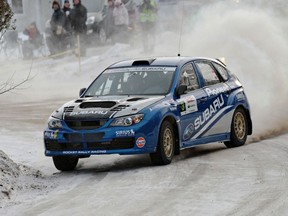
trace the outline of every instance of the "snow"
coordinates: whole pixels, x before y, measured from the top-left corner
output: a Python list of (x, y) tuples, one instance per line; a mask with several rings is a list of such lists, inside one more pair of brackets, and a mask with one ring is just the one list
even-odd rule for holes
[[(286, 18), (281, 17), (270, 8), (249, 7), (245, 4), (225, 4), (221, 1), (200, 11), (193, 20), (184, 20), (189, 27), (183, 30), (182, 55), (216, 57), (225, 56), (229, 69), (238, 75), (244, 86), (251, 105), (254, 128), (253, 136), (249, 138), (249, 144), (239, 148), (226, 149), (222, 143), (197, 147), (181, 152), (169, 166), (152, 166), (149, 157), (145, 155), (126, 156), (112, 155), (95, 156), (81, 160), (74, 172), (63, 173), (56, 170), (50, 157), (44, 157), (43, 132), (47, 119), (54, 110), (69, 100), (77, 97), (80, 89), (87, 86), (104, 68), (117, 61), (129, 58), (143, 57), (138, 47), (133, 47), (123, 44), (92, 48), (88, 49), (87, 57), (81, 59), (81, 66), (75, 56), (68, 55), (58, 59), (43, 58), (32, 61), (24, 61), (16, 57), (7, 59), (0, 55), (1, 68), (0, 72), (1, 80), (7, 81), (14, 73), (13, 82), (22, 81), (30, 71), (32, 79), (17, 90), (1, 95), (0, 160), (0, 215), (86, 215), (90, 214), (105, 215), (274, 215), (287, 215), (288, 194), (287, 187), (287, 159), (288, 149), (287, 144), (288, 132), (287, 97), (288, 89), (287, 85), (286, 58), (288, 51)], [(146, 56), (175, 56), (178, 52), (178, 32), (160, 32), (154, 52)]]

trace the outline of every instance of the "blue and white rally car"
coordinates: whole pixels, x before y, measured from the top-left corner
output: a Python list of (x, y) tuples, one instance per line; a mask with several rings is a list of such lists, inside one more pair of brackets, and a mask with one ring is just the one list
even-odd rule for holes
[(249, 105), (244, 89), (237, 77), (231, 73), (221, 61), (216, 59), (184, 57), (163, 57), (149, 59), (121, 61), (110, 66), (97, 77), (88, 88), (81, 89), (79, 98), (65, 104), (60, 108), (53, 112), (48, 121), (48, 125), (44, 132), (45, 156), (53, 156), (53, 161), (56, 168), (63, 171), (73, 170), (77, 165), (79, 158), (100, 154), (150, 154), (152, 163), (158, 165), (165, 165), (171, 162), (174, 155), (179, 154), (181, 149), (189, 148), (196, 145), (214, 142), (223, 142), (228, 147), (237, 147), (245, 144), (248, 135), (252, 135), (252, 124)]

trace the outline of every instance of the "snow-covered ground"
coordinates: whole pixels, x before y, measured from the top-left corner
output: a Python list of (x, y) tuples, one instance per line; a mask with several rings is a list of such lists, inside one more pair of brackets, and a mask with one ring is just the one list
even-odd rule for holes
[[(195, 17), (184, 19), (184, 27), (180, 50), (182, 55), (216, 57), (225, 56), (228, 66), (242, 81), (251, 104), (254, 132), (247, 145), (233, 149), (226, 149), (223, 144), (206, 145), (183, 151), (169, 166), (152, 166), (147, 155), (133, 156), (105, 155), (82, 159), (74, 172), (62, 173), (55, 169), (51, 158), (44, 156), (43, 132), (48, 116), (63, 103), (78, 96), (80, 88), (85, 87), (106, 67), (116, 61), (129, 58), (141, 57), (139, 46), (131, 47), (121, 44), (89, 49), (87, 57), (81, 59), (81, 66), (75, 56), (70, 55), (57, 59), (44, 58), (30, 61), (0, 56), (1, 70), (0, 68), (1, 84), (12, 78), (15, 83), (23, 80), (30, 73), (32, 79), (17, 90), (0, 95), (1, 112), (0, 145), (0, 215), (159, 215), (287, 215), (288, 193), (286, 180), (288, 175), (287, 163), (288, 149), (287, 144), (288, 120), (287, 109), (288, 77), (287, 72), (288, 40), (286, 19), (271, 7), (261, 8), (254, 2), (257, 7), (251, 7), (244, 4), (221, 2), (202, 9)], [(176, 56), (179, 51), (179, 33), (171, 32), (162, 32), (158, 36), (154, 53), (144, 54), (148, 56)], [(276, 1), (282, 3), (285, 7), (285, 1)]]

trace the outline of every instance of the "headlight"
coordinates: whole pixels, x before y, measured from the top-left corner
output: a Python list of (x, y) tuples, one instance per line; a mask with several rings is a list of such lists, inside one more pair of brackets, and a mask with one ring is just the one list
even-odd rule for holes
[(50, 117), (48, 121), (48, 128), (51, 129), (56, 129), (63, 128), (63, 126), (60, 119), (55, 119), (57, 118)]
[(90, 18), (89, 16), (86, 22), (86, 25), (89, 25), (94, 23), (95, 21), (95, 16), (91, 16)]
[(138, 123), (142, 121), (144, 117), (144, 115), (142, 114), (139, 114), (135, 115), (127, 116), (119, 118), (115, 118), (111, 124), (109, 125), (112, 126), (130, 126)]

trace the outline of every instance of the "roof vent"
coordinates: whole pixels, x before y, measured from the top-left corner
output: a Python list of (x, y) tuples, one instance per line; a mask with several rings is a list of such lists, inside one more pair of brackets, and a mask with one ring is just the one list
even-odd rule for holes
[(132, 66), (145, 66), (149, 65), (155, 61), (155, 59), (150, 59), (146, 60), (137, 60), (132, 63)]

